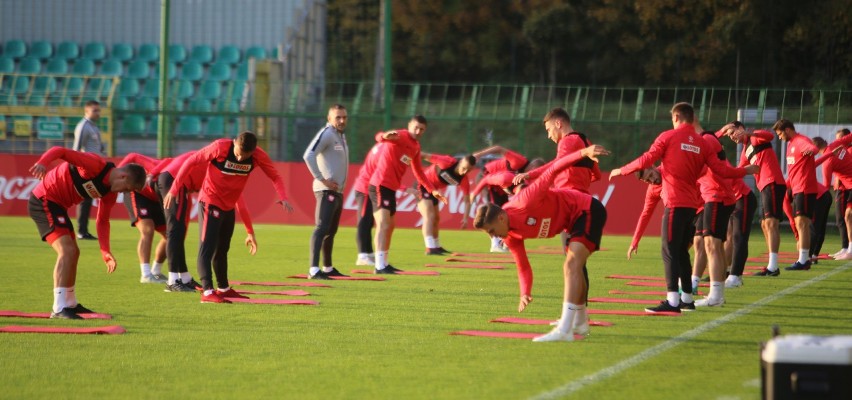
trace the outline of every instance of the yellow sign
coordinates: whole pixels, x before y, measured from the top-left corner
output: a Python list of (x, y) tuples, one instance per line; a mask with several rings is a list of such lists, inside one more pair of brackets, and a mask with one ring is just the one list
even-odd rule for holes
[(31, 136), (33, 131), (32, 126), (32, 119), (14, 119), (14, 134), (17, 136), (22, 136), (27, 137)]

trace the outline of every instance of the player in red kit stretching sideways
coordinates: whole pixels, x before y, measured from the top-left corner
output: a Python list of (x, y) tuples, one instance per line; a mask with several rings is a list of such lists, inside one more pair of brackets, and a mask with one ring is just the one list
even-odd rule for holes
[[(34, 177), (42, 180), (34, 189), (29, 200), (28, 211), (36, 225), (42, 240), (48, 242), (57, 254), (54, 272), (54, 303), (51, 318), (82, 319), (78, 314), (92, 312), (77, 301), (75, 290), (77, 269), (80, 252), (75, 237), (74, 229), (67, 212), (69, 208), (83, 201), (100, 200), (96, 221), (99, 245), (109, 274), (116, 269), (117, 263), (110, 250), (110, 235), (109, 212), (117, 197), (117, 192), (141, 190), (145, 183), (145, 170), (138, 164), (128, 164), (119, 168), (93, 153), (83, 153), (59, 147), (52, 147), (29, 169)], [(49, 164), (59, 159), (66, 162), (48, 171)]]
[(531, 267), (526, 254), (524, 239), (551, 238), (564, 231), (569, 233), (564, 244), (566, 251), (566, 258), (563, 265), (564, 283), (563, 305), (561, 317), (552, 332), (532, 339), (537, 342), (560, 341), (574, 341), (574, 334), (588, 334), (588, 321), (585, 305), (588, 289), (588, 277), (583, 268), (589, 256), (600, 247), (600, 242), (607, 215), (605, 207), (596, 199), (587, 194), (578, 191), (552, 188), (556, 176), (566, 168), (586, 159), (597, 160), (596, 156), (609, 154), (602, 146), (591, 146), (557, 160), (529, 186), (520, 190), (511, 200), (502, 207), (492, 204), (481, 206), (477, 211), (474, 221), (474, 227), (493, 236), (504, 238), (517, 266), (521, 294), (518, 310), (523, 311), (532, 300), (531, 292), (533, 280)]
[[(460, 159), (448, 155), (423, 153), (422, 158), (433, 164), (425, 170), (424, 175), (436, 190), (444, 189), (451, 185), (457, 186), (463, 196), (462, 218), (461, 227), (466, 229), (470, 210), (470, 182), (466, 175), (476, 166), (476, 154), (468, 155)], [(422, 231), (426, 248), (425, 255), (440, 255), (446, 254), (450, 252), (441, 246), (439, 237), (440, 211), (438, 200), (432, 196), (423, 186), (418, 186), (420, 198), (418, 206), (422, 219)]]
[[(166, 222), (159, 194), (156, 188), (156, 177), (150, 174), (160, 163), (168, 163), (170, 158), (162, 161), (148, 157), (138, 153), (128, 153), (119, 164), (119, 167), (131, 163), (140, 164), (152, 178), (146, 182), (145, 186), (141, 191), (125, 193), (124, 203), (129, 215), (131, 226), (138, 229), (140, 236), (137, 246), (137, 253), (139, 258), (141, 274), (140, 283), (166, 283), (167, 279), (161, 272), (163, 263), (166, 259)], [(155, 255), (155, 264), (151, 266), (151, 254), (155, 233), (160, 233), (162, 238), (156, 246)]]
[[(220, 139), (203, 148), (187, 159), (181, 168), (163, 202), (164, 208), (170, 208), (174, 199), (182, 190), (187, 189), (188, 177), (193, 169), (198, 165), (207, 165), (207, 172), (199, 193), (199, 209), (200, 243), (197, 261), (198, 274), (203, 288), (201, 303), (230, 303), (227, 297), (244, 297), (229, 287), (228, 278), (228, 262), (227, 255), (234, 229), (235, 217), (235, 206), (248, 180), (249, 174), (258, 166), (272, 181), (275, 189), (285, 210), (292, 212), (282, 180), (266, 152), (257, 147), (257, 138), (252, 132), (244, 131), (235, 139)], [(211, 273), (211, 265), (216, 274), (218, 290), (214, 290)], [(256, 243), (247, 243), (252, 249), (256, 249)]]

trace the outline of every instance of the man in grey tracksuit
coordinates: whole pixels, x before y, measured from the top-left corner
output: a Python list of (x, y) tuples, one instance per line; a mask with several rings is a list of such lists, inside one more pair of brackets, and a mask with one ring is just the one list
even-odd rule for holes
[[(74, 135), (73, 150), (83, 152), (89, 152), (97, 154), (101, 156), (106, 156), (97, 123), (100, 115), (100, 107), (99, 102), (93, 100), (85, 102), (84, 116), (75, 127)], [(78, 238), (92, 240), (96, 239), (88, 230), (88, 223), (92, 200), (87, 200), (80, 203), (78, 217)]]
[[(328, 122), (311, 141), (303, 156), (309, 170), (313, 177), (313, 189), (317, 202), (315, 218), (316, 226), (311, 239), (311, 262), (308, 276), (312, 279), (328, 279), (335, 276), (345, 276), (332, 266), (332, 252), (334, 237), (337, 231), (343, 207), (343, 193), (348, 172), (349, 153), (344, 132), (347, 120), (347, 111), (342, 105), (334, 104), (329, 109), (327, 117)], [(322, 253), (323, 269), (319, 267), (320, 251)]]

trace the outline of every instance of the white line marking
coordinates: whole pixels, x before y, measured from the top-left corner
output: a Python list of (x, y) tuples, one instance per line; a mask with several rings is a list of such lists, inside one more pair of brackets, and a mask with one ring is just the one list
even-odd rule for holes
[(682, 343), (739, 317), (747, 314), (769, 303), (792, 293), (798, 290), (816, 283), (849, 269), (852, 263), (847, 263), (831, 271), (806, 281), (801, 282), (750, 304), (736, 311), (706, 323), (613, 365), (549, 391), (541, 393), (531, 398), (532, 400), (561, 398), (574, 393), (589, 385), (611, 377), (652, 358)]

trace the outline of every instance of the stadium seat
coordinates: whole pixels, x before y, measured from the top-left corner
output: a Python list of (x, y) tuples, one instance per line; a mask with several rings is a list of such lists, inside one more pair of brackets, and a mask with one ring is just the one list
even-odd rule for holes
[(208, 119), (205, 131), (203, 136), (212, 138), (215, 137), (225, 137), (225, 121), (224, 117), (220, 116), (213, 116)]
[(30, 49), (28, 56), (29, 57), (35, 58), (43, 61), (51, 57), (53, 53), (53, 47), (50, 42), (42, 41), (36, 41), (31, 44)]
[(205, 98), (197, 98), (190, 102), (188, 110), (192, 112), (211, 112), (213, 107), (211, 101)]
[(216, 62), (209, 68), (208, 75), (208, 80), (215, 81), (226, 81), (231, 79), (231, 68), (230, 64), (221, 62)]
[(121, 61), (113, 59), (109, 59), (104, 62), (100, 69), (99, 75), (112, 76), (121, 76), (123, 68)]
[(35, 96), (45, 96), (55, 91), (56, 89), (56, 79), (52, 77), (48, 76), (38, 76), (34, 78), (32, 93)]
[(184, 80), (173, 81), (174, 83), (172, 86), (172, 94), (176, 99), (183, 100), (192, 97), (194, 93), (194, 90), (192, 82)]
[(41, 72), (41, 60), (34, 58), (28, 57), (21, 60), (19, 64), (18, 72), (22, 74), (37, 74)]
[(156, 98), (146, 97), (140, 97), (135, 100), (133, 109), (137, 111), (157, 111), (157, 103)]
[(129, 108), (129, 103), (128, 98), (119, 96), (117, 96), (112, 99), (112, 102), (111, 107), (114, 109), (119, 109), (124, 110)]
[(272, 48), (269, 54), (270, 54), (270, 58), (274, 59), (278, 59), (278, 48), (277, 46)]
[(214, 100), (220, 97), (222, 92), (220, 83), (215, 81), (204, 81), (200, 88), (200, 98), (205, 99)]
[(240, 64), (237, 67), (236, 79), (243, 80), (248, 80), (248, 71), (249, 67), (248, 62), (244, 62)]
[[(167, 79), (171, 80), (177, 78), (177, 68), (175, 63), (169, 62), (167, 68)], [(159, 63), (153, 68), (154, 72), (154, 78), (159, 80), (160, 74), (159, 75), (160, 68)]]
[(0, 92), (0, 105), (14, 106), (18, 105), (17, 97), (11, 92), (5, 92), (7, 93)]
[(159, 98), (159, 79), (148, 79), (145, 83), (141, 97)]
[(258, 46), (252, 46), (247, 49), (245, 55), (246, 61), (250, 58), (254, 58), (259, 60), (267, 58), (266, 48)]
[(50, 106), (69, 107), (73, 107), (73, 102), (70, 96), (62, 95), (55, 95), (48, 98), (48, 105)]
[(183, 116), (179, 120), (176, 132), (178, 136), (197, 136), (201, 134), (201, 121), (199, 117), (195, 116)]
[(129, 78), (125, 78), (121, 80), (118, 89), (118, 95), (122, 97), (135, 97), (139, 94), (140, 90), (140, 86), (138, 80)]
[(233, 46), (224, 46), (220, 49), (217, 61), (227, 63), (233, 65), (237, 63), (241, 60), (240, 51), (237, 47)]
[(173, 62), (178, 64), (182, 64), (187, 58), (187, 53), (185, 47), (181, 45), (177, 44), (172, 44), (168, 46), (169, 54), (169, 62)]
[(130, 44), (124, 43), (115, 43), (112, 47), (110, 54), (110, 58), (126, 63), (133, 59), (134, 51), (133, 53), (133, 48)]
[(83, 50), (83, 58), (89, 59), (95, 61), (102, 61), (106, 56), (106, 48), (104, 44), (100, 42), (91, 42), (86, 44)]
[(84, 78), (78, 77), (72, 77), (65, 80), (61, 90), (69, 95), (77, 96), (81, 96), (83, 90), (85, 86)]
[(126, 115), (123, 120), (121, 125), (122, 133), (131, 134), (138, 134), (147, 133), (147, 129), (146, 122), (144, 116), (140, 115)]
[(49, 61), (46, 66), (46, 73), (50, 74), (63, 75), (68, 74), (68, 66), (67, 62), (63, 59), (59, 58), (54, 58)]
[(11, 58), (3, 56), (4, 57), (0, 57), (0, 74), (14, 73), (15, 67), (14, 60)]
[(184, 100), (180, 99), (177, 99), (173, 97), (170, 97), (168, 102), (169, 106), (167, 108), (168, 110), (177, 111), (184, 111)]
[(87, 83), (87, 87), (84, 96), (88, 97), (97, 98), (107, 97), (112, 87), (113, 80), (110, 78), (90, 78)]
[(9, 58), (17, 60), (22, 58), (26, 56), (27, 52), (27, 46), (23, 41), (19, 40), (8, 40), (3, 47), (3, 56)]
[(197, 45), (192, 48), (190, 57), (190, 61), (198, 62), (204, 64), (210, 64), (213, 59), (213, 50), (211, 46), (205, 45)]
[(159, 46), (154, 44), (143, 44), (139, 47), (139, 51), (136, 58), (138, 60), (144, 61), (149, 63), (153, 63), (159, 60)]
[(31, 106), (36, 106), (40, 107), (45, 106), (47, 102), (46, 101), (45, 97), (40, 95), (36, 95), (34, 92), (29, 98), (24, 101), (24, 105)]
[(226, 99), (233, 98), (240, 98), (243, 93), (245, 81), (241, 80), (232, 80), (225, 83), (225, 86), (222, 98)]
[(67, 61), (76, 59), (79, 55), (79, 47), (77, 43), (69, 41), (65, 41), (60, 43), (54, 56), (55, 58), (59, 58), (63, 59)]
[(10, 91), (14, 95), (25, 95), (29, 90), (30, 82), (30, 78), (26, 76), (15, 76), (12, 80)]
[(203, 66), (199, 62), (192, 61), (183, 65), (181, 69), (180, 75), (180, 79), (192, 81), (198, 81), (202, 79), (203, 75)]
[(150, 74), (149, 66), (147, 62), (138, 60), (132, 62), (128, 67), (127, 72), (125, 75), (126, 78), (139, 79), (147, 79)]
[(89, 76), (94, 75), (95, 71), (95, 65), (92, 60), (84, 59), (78, 59), (74, 64), (72, 71), (73, 74), (84, 75)]
[(235, 99), (231, 99), (229, 100), (219, 101), (217, 105), (218, 111), (231, 112), (240, 112), (239, 100)]

